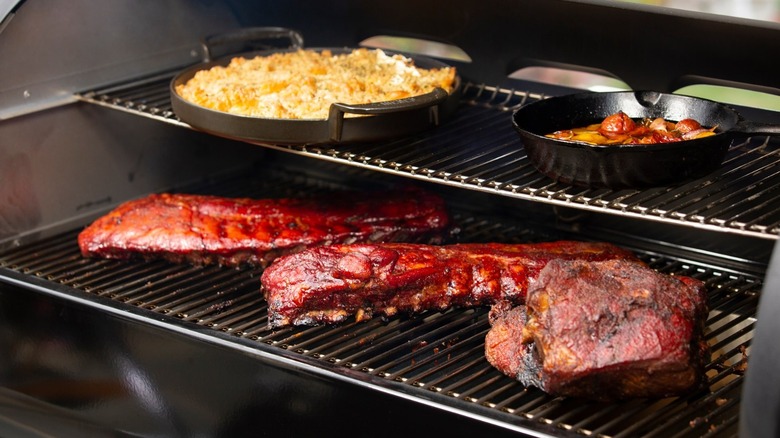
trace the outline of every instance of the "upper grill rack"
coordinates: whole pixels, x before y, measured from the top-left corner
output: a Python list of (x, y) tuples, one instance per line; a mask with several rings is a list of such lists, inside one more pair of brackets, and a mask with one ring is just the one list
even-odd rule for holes
[[(599, 404), (549, 396), (540, 391), (527, 388), (489, 366), (484, 356), (484, 337), (488, 328), (487, 309), (456, 310), (346, 324), (330, 327), (287, 328), (271, 331), (267, 329), (267, 307), (259, 292), (258, 270), (179, 265), (162, 262), (130, 262), (84, 259), (78, 251), (76, 229), (0, 253), (0, 280), (21, 281), (105, 306), (105, 302), (129, 317), (176, 327), (178, 331), (196, 331), (226, 345), (241, 346), (288, 357), (327, 373), (336, 373), (410, 396), (419, 402), (445, 406), (517, 431), (534, 431), (535, 435), (620, 437), (633, 436), (733, 436), (737, 427), (744, 362), (755, 325), (755, 314), (761, 287), (761, 274), (749, 267), (724, 269), (690, 262), (690, 257), (676, 258), (642, 250), (629, 240), (621, 242), (662, 273), (694, 276), (706, 282), (712, 310), (707, 321), (707, 340), (714, 352), (707, 368), (708, 390), (688, 397), (609, 404)], [(547, 230), (513, 218), (483, 216), (464, 210), (453, 212), (463, 241), (493, 241), (516, 242), (561, 238), (561, 231)], [(293, 190), (311, 194), (334, 187), (317, 181), (302, 181), (277, 169), (261, 181), (249, 177), (213, 183), (202, 190), (187, 190), (225, 196), (263, 197)]]
[[(517, 107), (545, 97), (541, 94), (470, 83), (464, 85), (461, 108), (451, 120), (434, 130), (400, 139), (366, 144), (336, 145), (263, 145), (269, 147), (299, 154), (422, 180), (554, 205), (670, 223), (691, 225), (701, 228), (776, 240), (780, 234), (780, 152), (777, 141), (767, 137), (754, 138), (731, 146), (722, 168), (706, 177), (683, 184), (639, 190), (585, 189), (557, 183), (537, 172), (527, 158), (519, 138), (512, 129), (510, 114)], [(81, 100), (187, 127), (172, 111), (168, 86), (173, 73), (169, 72), (78, 94)]]

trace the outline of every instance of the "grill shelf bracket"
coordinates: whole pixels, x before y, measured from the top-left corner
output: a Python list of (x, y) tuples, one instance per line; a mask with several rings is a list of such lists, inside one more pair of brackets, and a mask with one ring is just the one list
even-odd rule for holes
[[(780, 145), (770, 137), (756, 137), (732, 144), (722, 167), (705, 177), (676, 185), (637, 190), (586, 189), (558, 183), (536, 171), (526, 156), (520, 140), (511, 126), (511, 111), (525, 104), (545, 98), (545, 94), (465, 82), (459, 110), (452, 119), (429, 131), (400, 139), (363, 144), (318, 145), (284, 145), (260, 144), (265, 147), (319, 159), (430, 182), (551, 205), (680, 225), (771, 240), (776, 240), (780, 234)], [(173, 71), (79, 93), (76, 97), (80, 100), (187, 128), (192, 127), (178, 119), (172, 109), (168, 88)]]

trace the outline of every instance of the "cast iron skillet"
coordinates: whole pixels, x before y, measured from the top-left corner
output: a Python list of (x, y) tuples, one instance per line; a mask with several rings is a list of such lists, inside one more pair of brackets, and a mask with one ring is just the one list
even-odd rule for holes
[[(204, 59), (210, 59), (209, 41), (216, 41), (222, 44), (243, 39), (269, 37), (273, 38), (290, 37), (290, 48), (254, 51), (216, 60), (209, 60), (185, 69), (174, 77), (170, 85), (171, 102), (175, 114), (183, 121), (198, 129), (217, 135), (259, 143), (286, 144), (340, 143), (389, 139), (421, 131), (439, 125), (440, 119), (450, 116), (457, 108), (461, 84), (457, 76), (454, 90), (450, 93), (438, 88), (427, 94), (403, 99), (369, 104), (335, 103), (331, 106), (328, 119), (316, 120), (263, 118), (237, 115), (209, 109), (186, 101), (176, 93), (176, 86), (185, 83), (199, 71), (214, 67), (227, 65), (234, 56), (252, 57), (302, 49), (303, 39), (297, 32), (282, 28), (253, 28), (244, 29), (232, 34), (222, 35), (204, 41)], [(429, 58), (405, 55), (414, 60), (416, 66), (427, 69), (446, 67), (444, 63)], [(326, 48), (335, 54), (352, 52), (352, 48)], [(365, 115), (360, 117), (344, 117), (347, 113)], [(325, 48), (314, 48), (308, 50), (325, 50)]]
[[(780, 126), (745, 121), (734, 109), (713, 101), (686, 96), (648, 91), (630, 91), (605, 93), (587, 92), (543, 99), (520, 108), (513, 113), (513, 125), (520, 136), (529, 159), (540, 172), (560, 182), (586, 187), (637, 188), (671, 184), (706, 175), (720, 167), (734, 137), (756, 135), (780, 135)], [(570, 129), (600, 122), (606, 117), (621, 110), (634, 119), (661, 117), (674, 122), (691, 117), (706, 127), (716, 126), (716, 135), (703, 138), (672, 143), (645, 145), (596, 145), (552, 139), (543, 136), (557, 130)]]

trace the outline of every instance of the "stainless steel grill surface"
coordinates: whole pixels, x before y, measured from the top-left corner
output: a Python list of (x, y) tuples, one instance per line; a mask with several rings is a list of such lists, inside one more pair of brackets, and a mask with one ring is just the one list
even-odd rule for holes
[[(707, 339), (714, 353), (707, 367), (708, 390), (681, 398), (602, 404), (552, 397), (534, 389), (528, 389), (493, 369), (484, 358), (484, 338), (488, 328), (487, 309), (456, 309), (413, 317), (402, 316), (328, 327), (267, 329), (266, 305), (259, 291), (259, 271), (171, 264), (164, 262), (129, 262), (84, 259), (80, 254), (75, 240), (80, 227), (69, 231), (4, 250), (0, 255), (0, 275), (4, 282), (41, 290), (146, 323), (161, 326), (234, 349), (299, 364), (325, 376), (341, 378), (420, 403), (459, 413), (507, 429), (542, 436), (729, 436), (736, 433), (744, 368), (755, 321), (756, 308), (765, 266), (746, 260), (727, 260), (710, 253), (706, 262), (697, 262), (701, 255), (686, 252), (684, 248), (664, 251), (607, 230), (593, 230), (589, 237), (609, 240), (633, 250), (658, 271), (693, 276), (706, 282), (711, 302)], [(552, 230), (521, 217), (478, 212), (455, 199), (449, 199), (463, 241), (522, 242), (576, 237), (563, 231)], [(322, 193), (338, 184), (310, 177), (302, 178), (300, 173), (279, 169), (266, 171), (267, 178), (259, 179), (243, 174), (215, 182), (186, 188), (187, 192), (260, 197), (296, 193)], [(493, 111), (491, 106), (474, 105), (472, 112)], [(508, 137), (498, 142), (513, 143)]]
[[(455, 118), (434, 131), (393, 141), (324, 147), (315, 145), (284, 146), (264, 145), (286, 151), (413, 178), (544, 203), (673, 224), (688, 224), (707, 229), (775, 240), (780, 234), (780, 177), (778, 140), (763, 137), (733, 143), (720, 170), (705, 177), (678, 185), (640, 190), (583, 189), (557, 183), (535, 171), (510, 123), (511, 110), (547, 96), (541, 94), (466, 82), (461, 107)], [(161, 75), (80, 93), (82, 100), (185, 126), (172, 112), (167, 89), (171, 76)]]

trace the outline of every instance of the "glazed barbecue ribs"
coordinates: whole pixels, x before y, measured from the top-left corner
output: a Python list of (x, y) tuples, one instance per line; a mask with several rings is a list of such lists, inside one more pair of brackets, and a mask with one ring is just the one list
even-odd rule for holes
[(507, 301), (518, 304), (524, 302), (528, 285), (533, 282), (547, 262), (556, 258), (595, 260), (622, 258), (634, 260), (634, 256), (628, 251), (609, 244), (566, 241), (530, 244), (458, 244), (441, 246), (403, 243), (336, 245), (313, 248), (279, 258), (265, 270), (261, 277), (262, 289), (268, 303), (268, 326), (274, 328), (289, 325), (313, 325), (342, 322), (353, 315), (359, 320), (366, 320), (375, 315), (393, 315), (400, 312), (415, 313), (431, 309), (442, 310), (455, 306), (466, 307), (492, 304), (499, 301)]
[(602, 401), (681, 395), (701, 387), (709, 351), (703, 335), (708, 309), (703, 283), (690, 277), (675, 277), (659, 273), (641, 263), (618, 259), (604, 261), (562, 260), (558, 259), (546, 265), (529, 291), (525, 305), (514, 306), (508, 302), (497, 303), (491, 310), (489, 317), (491, 328), (486, 337), (486, 357), (493, 366), (527, 386), (535, 386), (551, 394), (578, 397)]
[(122, 259), (140, 258), (149, 259), (160, 258), (179, 263), (266, 266), (276, 257), (313, 246), (340, 243), (402, 241), (440, 243), (450, 230), (450, 220), (443, 200), (435, 194), (414, 188), (377, 192), (339, 192), (323, 197), (271, 199), (228, 198), (187, 194), (156, 194), (124, 203), (83, 230), (77, 238), (83, 256)]

